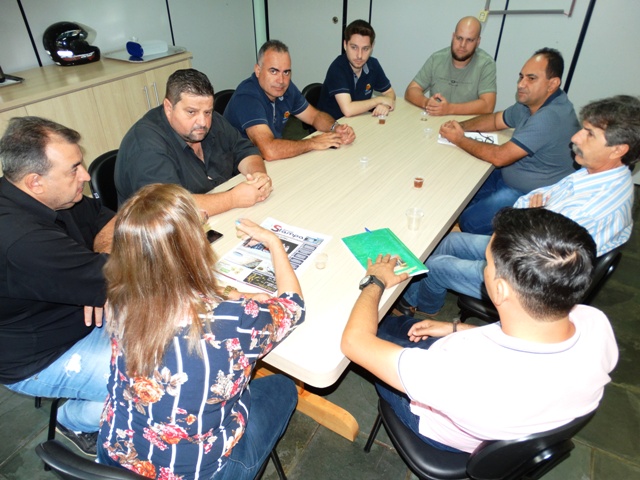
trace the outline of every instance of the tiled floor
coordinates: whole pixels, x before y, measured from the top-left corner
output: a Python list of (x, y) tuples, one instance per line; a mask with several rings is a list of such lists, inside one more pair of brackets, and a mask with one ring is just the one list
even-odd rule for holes
[[(624, 250), (620, 266), (592, 304), (607, 312), (614, 327), (620, 349), (620, 361), (613, 375), (613, 382), (608, 386), (596, 418), (575, 438), (576, 448), (565, 462), (544, 477), (548, 480), (621, 480), (640, 479), (640, 297), (640, 233), (638, 227)], [(363, 448), (376, 414), (377, 397), (369, 376), (356, 368), (350, 368), (335, 388), (319, 393), (351, 412), (359, 423), (361, 432), (353, 443), (335, 434), (304, 415), (296, 412), (286, 433), (278, 447), (278, 452), (289, 479), (339, 480), (348, 479), (414, 479), (392, 447), (382, 428), (370, 454), (364, 453)], [(45, 400), (41, 409), (35, 410), (33, 399), (12, 393), (0, 386), (0, 479), (53, 479), (55, 475), (44, 471), (33, 447), (46, 438), (49, 404)], [(457, 313), (454, 296), (450, 294), (444, 314), (452, 317)], [(640, 221), (640, 188), (636, 187), (635, 221)], [(270, 480), (278, 478), (270, 464), (264, 478)]]

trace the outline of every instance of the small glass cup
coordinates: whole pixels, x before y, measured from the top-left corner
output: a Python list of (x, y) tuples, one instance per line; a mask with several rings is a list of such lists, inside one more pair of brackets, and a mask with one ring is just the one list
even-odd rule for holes
[(421, 121), (427, 121), (429, 116), (427, 111), (425, 110), (424, 109), (421, 113), (421, 118), (420, 116)]
[(315, 265), (317, 269), (322, 269), (326, 268), (328, 261), (328, 255), (325, 253), (322, 253), (318, 254), (315, 260)]
[(360, 158), (360, 165), (362, 168), (366, 168), (368, 166), (369, 162), (369, 158), (365, 156), (364, 156)]
[(420, 176), (416, 176), (414, 179), (414, 188), (417, 189), (421, 189), (423, 185), (424, 181), (424, 178)]
[(434, 134), (435, 134), (434, 129), (430, 128), (424, 128), (423, 131), (424, 138), (429, 139), (433, 138)]
[(421, 222), (424, 215), (424, 211), (417, 207), (413, 207), (406, 210), (407, 224), (408, 229), (414, 231), (419, 230)]
[(386, 115), (379, 115), (378, 117), (378, 121), (380, 125), (382, 125), (386, 124)]

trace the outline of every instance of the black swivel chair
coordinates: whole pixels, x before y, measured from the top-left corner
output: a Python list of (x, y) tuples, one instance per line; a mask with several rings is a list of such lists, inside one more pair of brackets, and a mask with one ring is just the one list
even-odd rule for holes
[[(303, 88), (302, 94), (310, 105), (317, 108), (323, 84), (321, 83), (312, 83)], [(315, 131), (314, 127), (303, 122), (303, 127), (310, 133), (316, 132)]]
[(218, 92), (214, 94), (214, 111), (222, 115), (223, 115), (227, 105), (231, 97), (235, 91), (234, 89), (223, 90)]
[[(622, 254), (621, 249), (623, 247), (618, 247), (597, 258), (593, 273), (592, 281), (584, 296), (580, 303), (589, 305), (598, 292), (617, 267), (621, 259)], [(457, 303), (460, 310), (460, 318), (463, 323), (470, 317), (474, 317), (490, 323), (498, 321), (499, 317), (497, 311), (491, 302), (483, 286), (483, 299), (477, 299), (463, 294), (459, 294)]]
[(513, 440), (486, 441), (480, 444), (472, 454), (447, 452), (428, 445), (416, 435), (398, 418), (390, 405), (383, 399), (379, 399), (379, 413), (364, 450), (368, 453), (383, 422), (394, 446), (403, 460), (417, 477), (422, 480), (461, 480), (470, 478), (478, 480), (497, 480), (538, 479), (568, 457), (574, 446), (571, 438), (583, 428), (594, 415), (595, 411), (578, 418), (559, 428)]
[[(45, 469), (53, 470), (57, 475), (66, 480), (84, 480), (88, 479), (105, 480), (118, 480), (141, 479), (148, 478), (123, 468), (104, 465), (95, 463), (94, 460), (78, 455), (57, 440), (50, 439), (36, 446), (36, 453), (45, 464)], [(280, 480), (286, 480), (286, 476), (276, 452), (274, 448), (258, 473), (255, 479), (260, 479), (266, 469), (269, 459), (273, 461), (277, 473)]]
[(61, 478), (67, 480), (84, 480), (88, 479), (107, 480), (128, 480), (143, 479), (147, 478), (127, 469), (99, 464), (90, 459), (76, 454), (57, 440), (50, 440), (36, 446), (36, 452), (43, 462)]
[(91, 178), (90, 185), (93, 196), (101, 201), (104, 206), (114, 211), (117, 211), (118, 205), (117, 194), (114, 179), (115, 164), (118, 150), (112, 150), (101, 155), (90, 164), (88, 170)]

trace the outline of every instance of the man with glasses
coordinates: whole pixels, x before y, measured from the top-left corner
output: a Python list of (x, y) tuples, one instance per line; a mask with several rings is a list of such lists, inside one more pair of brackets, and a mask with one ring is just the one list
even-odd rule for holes
[[(254, 74), (239, 85), (230, 100), (224, 112), (224, 117), (245, 137), (251, 140), (259, 149), (264, 159), (268, 161), (289, 158), (311, 151), (335, 148), (352, 143), (356, 139), (352, 128), (345, 124), (338, 124), (333, 117), (317, 109), (308, 103), (291, 79), (291, 60), (287, 45), (277, 40), (271, 40), (263, 44), (258, 53), (258, 62), (254, 67)], [(282, 139), (285, 126), (292, 115), (323, 133), (318, 135), (300, 140)]]
[[(440, 134), (452, 143), (478, 158), (493, 164), (496, 168), (459, 217), (460, 229), (465, 232), (487, 235), (492, 234), (492, 220), (496, 212), (503, 207), (510, 206), (521, 196), (537, 188), (554, 184), (574, 171), (569, 145), (572, 137), (580, 127), (572, 104), (560, 87), (564, 64), (561, 54), (556, 49), (544, 48), (535, 53), (525, 64), (520, 73), (517, 88), (517, 102), (504, 111), (481, 115), (459, 123), (453, 120), (445, 122), (440, 129)], [(503, 145), (493, 145), (484, 141), (476, 141), (465, 136), (465, 132), (484, 132), (501, 130), (514, 127), (513, 137)]]

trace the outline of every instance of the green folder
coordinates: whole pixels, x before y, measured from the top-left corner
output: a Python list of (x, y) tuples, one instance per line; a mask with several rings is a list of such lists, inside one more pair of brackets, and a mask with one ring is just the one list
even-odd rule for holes
[(398, 264), (394, 270), (396, 274), (403, 273), (407, 273), (411, 276), (427, 272), (428, 270), (425, 266), (397, 236), (389, 228), (383, 228), (362, 233), (342, 238), (342, 240), (363, 267), (367, 269), (367, 259), (375, 260), (379, 254), (390, 254), (399, 258)]

